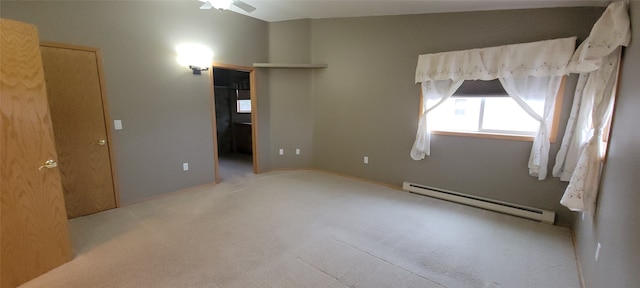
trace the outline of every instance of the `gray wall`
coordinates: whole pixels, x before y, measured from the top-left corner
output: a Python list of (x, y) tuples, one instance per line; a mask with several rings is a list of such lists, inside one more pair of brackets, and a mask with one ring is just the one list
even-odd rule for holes
[[(405, 180), (423, 184), (556, 211), (560, 223), (566, 225), (572, 221), (571, 213), (558, 203), (567, 184), (553, 178), (542, 181), (528, 175), (527, 164), (532, 142), (526, 142), (434, 135), (431, 145), (432, 155), (425, 160), (415, 161), (410, 158), (409, 152), (415, 138), (419, 108), (419, 86), (413, 83), (418, 55), (422, 54), (576, 36), (582, 41), (602, 12), (603, 8), (563, 8), (548, 9), (500, 11), (314, 20), (312, 24), (312, 62), (329, 64), (328, 69), (316, 71), (313, 86), (314, 129), (313, 140), (314, 152), (313, 167), (398, 185)], [(573, 93), (567, 92), (562, 122), (566, 123)], [(559, 142), (552, 145), (551, 156), (558, 150)], [(566, 88), (576, 87), (574, 77)], [(369, 164), (363, 164), (363, 156), (369, 156)]]
[[(90, 1), (55, 2), (1, 1), (1, 17), (32, 23), (38, 26), (41, 40), (97, 47), (102, 50), (111, 118), (123, 120), (124, 130), (114, 131), (117, 167), (122, 203), (127, 204), (164, 193), (213, 182), (214, 178), (213, 151), (210, 100), (210, 75), (207, 71), (201, 76), (192, 75), (189, 70), (177, 64), (175, 46), (184, 42), (197, 42), (208, 46), (215, 52), (214, 61), (229, 64), (251, 66), (253, 62), (265, 62), (268, 58), (268, 27), (266, 22), (233, 13), (224, 13), (214, 10), (200, 10), (198, 1), (163, 2), (159, 1)], [(269, 121), (268, 101), (263, 101), (264, 115), (259, 115), (263, 121)], [(267, 83), (266, 74), (258, 73), (258, 82)], [(190, 171), (182, 172), (182, 162), (189, 162)], [(260, 134), (268, 145), (269, 135)], [(268, 164), (268, 159), (261, 162)]]
[[(640, 131), (638, 127), (638, 113), (640, 109), (640, 85), (638, 81), (640, 57), (640, 2), (632, 2), (630, 8), (632, 24), (632, 43), (624, 52), (620, 83), (606, 162), (604, 166), (596, 215), (592, 218), (586, 214), (583, 221), (581, 215), (577, 213), (574, 228), (576, 236), (578, 258), (581, 263), (586, 288), (613, 287), (619, 288), (638, 287), (640, 280), (638, 269), (640, 265), (640, 210), (638, 206), (640, 202)], [(597, 242), (602, 244), (598, 262), (594, 261)]]
[[(231, 13), (198, 10), (198, 2), (46, 2), (0, 1), (0, 17), (38, 24), (42, 40), (100, 47), (103, 53), (111, 117), (123, 120), (124, 130), (114, 133), (122, 201), (127, 204), (155, 195), (214, 181), (208, 73), (198, 77), (176, 64), (174, 46), (182, 42), (197, 42), (210, 46), (215, 52), (215, 62), (248, 66), (255, 62), (312, 62), (329, 64), (329, 68), (319, 70), (257, 69), (260, 169), (314, 167), (398, 185), (405, 180), (558, 211), (561, 223), (569, 223), (573, 216), (557, 204), (566, 185), (554, 179), (539, 181), (527, 175), (526, 163), (531, 144), (526, 142), (435, 136), (432, 143), (433, 155), (423, 162), (410, 160), (408, 153), (415, 135), (418, 111), (418, 87), (412, 81), (418, 54), (532, 41), (576, 35), (583, 39), (602, 12), (602, 8), (580, 8), (415, 15), (411, 16), (308, 20), (267, 23)], [(578, 216), (574, 226), (580, 259), (587, 287), (635, 287), (640, 280), (636, 270), (640, 263), (640, 210), (633, 205), (640, 203), (640, 133), (637, 128), (637, 112), (640, 106), (640, 85), (636, 80), (640, 53), (635, 40), (625, 54), (617, 105), (596, 218)], [(566, 93), (562, 120), (566, 121), (572, 93)], [(632, 19), (640, 17), (640, 6), (636, 2), (631, 5)], [(599, 242), (603, 245), (599, 261), (594, 261), (595, 244)], [(634, 38), (640, 37), (640, 24), (633, 23)], [(190, 173), (181, 172), (181, 164), (190, 161)], [(370, 156), (370, 165), (361, 164), (364, 155)], [(302, 148), (302, 156), (293, 155), (294, 148)], [(278, 148), (285, 148), (285, 156), (277, 156)], [(575, 85), (575, 79), (570, 79), (567, 92)], [(552, 148), (552, 156), (559, 146), (557, 142)]]
[[(302, 69), (268, 69), (270, 83), (269, 96), (271, 111), (270, 127), (271, 131), (271, 165), (272, 169), (285, 168), (307, 168), (311, 166), (312, 152), (313, 119), (312, 82), (314, 70)], [(269, 60), (273, 63), (310, 63), (312, 50), (310, 25), (311, 20), (293, 20), (273, 23), (269, 23)], [(295, 148), (301, 149), (301, 155), (295, 155)], [(284, 155), (279, 155), (279, 148), (284, 149)]]

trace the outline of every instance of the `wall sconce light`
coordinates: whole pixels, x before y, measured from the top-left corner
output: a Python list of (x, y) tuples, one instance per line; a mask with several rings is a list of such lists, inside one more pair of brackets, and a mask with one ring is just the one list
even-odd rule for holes
[(202, 67), (189, 65), (189, 68), (192, 69), (193, 74), (200, 75), (201, 73), (201, 71), (208, 71), (209, 69), (209, 67)]
[(175, 47), (178, 54), (177, 60), (180, 65), (188, 67), (193, 71), (193, 74), (200, 75), (202, 71), (208, 71), (212, 63), (213, 59), (213, 53), (210, 49), (205, 46), (198, 44), (182, 44)]

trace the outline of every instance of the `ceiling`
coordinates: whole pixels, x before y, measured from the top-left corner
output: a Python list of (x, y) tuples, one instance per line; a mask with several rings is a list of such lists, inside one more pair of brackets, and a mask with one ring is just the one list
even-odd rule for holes
[(402, 0), (373, 1), (369, 0), (241, 0), (257, 8), (253, 13), (247, 13), (234, 6), (229, 10), (258, 19), (270, 22), (298, 19), (312, 19), (369, 16), (420, 14), (471, 11), (495, 10), (559, 7), (598, 6), (605, 7), (610, 1), (557, 0), (553, 1), (535, 0), (416, 0), (412, 1)]

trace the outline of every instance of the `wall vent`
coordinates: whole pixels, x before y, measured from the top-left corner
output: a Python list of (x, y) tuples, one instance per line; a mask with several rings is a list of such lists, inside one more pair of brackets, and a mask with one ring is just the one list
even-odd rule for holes
[(554, 224), (555, 218), (555, 212), (541, 209), (524, 206), (490, 199), (442, 189), (407, 182), (403, 182), (403, 190), (418, 194), (449, 201), (466, 205), (480, 208), (529, 219), (550, 224)]

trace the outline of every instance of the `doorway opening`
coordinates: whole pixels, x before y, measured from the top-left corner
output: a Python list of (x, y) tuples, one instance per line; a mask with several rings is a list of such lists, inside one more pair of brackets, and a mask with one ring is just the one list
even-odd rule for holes
[(213, 100), (215, 119), (214, 124), (215, 136), (214, 134), (216, 179), (217, 183), (248, 174), (257, 173), (256, 132), (255, 90), (253, 72), (253, 68), (219, 65), (213, 65)]

